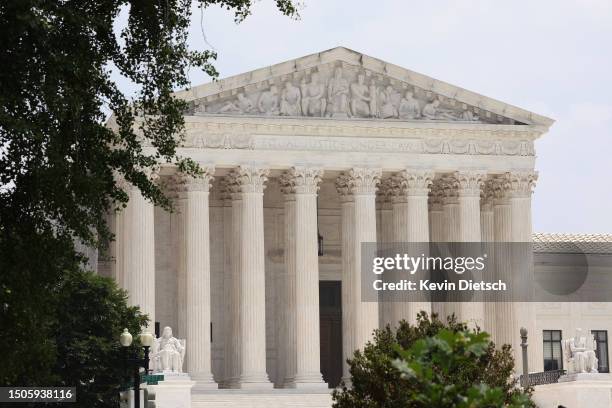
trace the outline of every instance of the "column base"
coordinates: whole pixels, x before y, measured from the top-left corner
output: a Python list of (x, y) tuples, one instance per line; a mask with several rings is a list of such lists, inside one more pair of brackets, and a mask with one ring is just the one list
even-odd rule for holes
[(211, 373), (196, 373), (191, 375), (192, 381), (195, 381), (194, 390), (205, 390), (218, 389), (219, 385), (215, 382), (213, 377)]
[(299, 374), (295, 376), (292, 380), (285, 383), (285, 388), (302, 389), (324, 389), (328, 388), (327, 382), (324, 382), (320, 373), (311, 373), (309, 374)]
[(257, 374), (246, 374), (239, 377), (235, 388), (240, 389), (272, 389), (274, 384), (270, 382), (267, 373), (259, 373)]
[(238, 387), (238, 378), (234, 377), (224, 380), (223, 384), (223, 388), (228, 389), (237, 389)]

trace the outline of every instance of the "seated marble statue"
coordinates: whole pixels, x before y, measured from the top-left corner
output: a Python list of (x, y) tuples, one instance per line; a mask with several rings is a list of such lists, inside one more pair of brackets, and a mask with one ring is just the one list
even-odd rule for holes
[(171, 327), (165, 327), (160, 338), (155, 339), (152, 348), (150, 359), (153, 372), (161, 372), (168, 371), (181, 373), (185, 351), (185, 341), (173, 337)]
[(269, 90), (262, 92), (259, 98), (257, 107), (258, 107), (259, 112), (268, 115), (278, 115), (279, 113), (278, 88), (274, 85), (271, 85)]
[(400, 101), (399, 110), (399, 117), (402, 119), (416, 119), (421, 116), (419, 103), (414, 97), (413, 92), (407, 91), (404, 98)]
[(596, 343), (592, 335), (588, 338), (582, 335), (582, 330), (578, 328), (575, 336), (569, 339), (565, 339), (562, 343), (565, 367), (568, 371), (569, 374), (576, 373), (597, 373), (598, 360), (595, 353)]
[(389, 118), (394, 118), (398, 117), (398, 107), (401, 99), (401, 95), (392, 88), (389, 84), (381, 94), (381, 98), (382, 102), (380, 110), (380, 117), (384, 119)]

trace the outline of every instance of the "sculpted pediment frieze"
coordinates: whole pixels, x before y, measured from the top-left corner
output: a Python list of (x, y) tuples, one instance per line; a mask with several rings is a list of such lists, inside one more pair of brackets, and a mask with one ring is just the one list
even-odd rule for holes
[(342, 119), (358, 119), (457, 122), (515, 125), (525, 124), (520, 121), (493, 112), (455, 98), (443, 95), (408, 82), (400, 80), (360, 65), (354, 65), (341, 61), (333, 61), (312, 67), (292, 70), (293, 72), (238, 86), (189, 101), (188, 115), (242, 115), (276, 117), (308, 117)]

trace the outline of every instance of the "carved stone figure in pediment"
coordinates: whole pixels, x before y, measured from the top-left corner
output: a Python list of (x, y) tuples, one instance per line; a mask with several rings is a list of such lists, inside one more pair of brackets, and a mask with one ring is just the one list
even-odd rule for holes
[(306, 85), (306, 79), (303, 77), (300, 85), (302, 97), (301, 103), (303, 115), (310, 116), (314, 116), (323, 117), (326, 111), (327, 102), (325, 98), (325, 88), (324, 84), (320, 82), (319, 74), (315, 72), (311, 76), (311, 82)]
[(342, 67), (338, 67), (334, 70), (334, 74), (328, 83), (328, 116), (333, 117), (348, 117), (349, 111), (348, 101), (349, 99), (349, 82), (343, 76)]
[(431, 102), (425, 105), (422, 111), (422, 116), (427, 119), (434, 120), (458, 120), (457, 116), (450, 110), (440, 108), (440, 102), (437, 98)]
[(250, 113), (255, 109), (254, 105), (249, 98), (244, 95), (244, 93), (238, 93), (236, 101), (228, 101), (224, 106), (219, 109), (217, 113)]
[(279, 115), (279, 110), (278, 91), (276, 85), (271, 85), (269, 90), (262, 93), (259, 98), (258, 104), (258, 108), (260, 112), (268, 115)]
[(368, 86), (364, 82), (365, 77), (362, 73), (357, 76), (357, 82), (352, 83), (350, 86), (350, 95), (351, 97), (350, 104), (352, 115), (355, 117), (366, 117), (370, 116), (370, 108), (369, 104), (370, 100), (370, 97), (365, 95), (368, 93)]
[(400, 94), (394, 90), (392, 86), (388, 85), (385, 90), (381, 95), (383, 102), (380, 111), (380, 117), (384, 119), (387, 118), (394, 118), (398, 117), (398, 107), (400, 100)]
[(468, 107), (465, 107), (461, 114), (460, 119), (463, 121), (475, 121), (473, 122), (479, 121), (479, 117), (472, 112)]
[(287, 116), (298, 116), (302, 114), (301, 101), (301, 92), (299, 88), (295, 86), (289, 81), (287, 81), (283, 90), (281, 94), (280, 109), (280, 114)]
[(379, 92), (378, 88), (374, 79), (372, 79), (368, 88), (369, 102), (370, 116), (376, 118), (380, 117), (379, 102)]
[(399, 110), (399, 117), (402, 119), (418, 119), (421, 115), (419, 102), (414, 98), (413, 92), (407, 91), (404, 98), (400, 101)]

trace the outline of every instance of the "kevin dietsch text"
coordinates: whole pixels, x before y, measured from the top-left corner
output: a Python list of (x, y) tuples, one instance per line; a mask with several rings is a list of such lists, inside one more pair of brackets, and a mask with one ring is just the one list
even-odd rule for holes
[[(486, 267), (487, 253), (474, 257), (453, 257), (427, 256), (423, 253), (419, 256), (411, 256), (407, 254), (397, 254), (391, 257), (377, 257), (372, 260), (372, 271), (376, 276), (388, 271), (397, 271), (412, 276), (420, 272), (434, 269), (451, 271), (460, 276), (467, 272), (482, 273)], [(373, 280), (373, 288), (377, 291), (439, 291), (443, 292), (460, 291), (506, 291), (507, 287), (506, 283), (501, 280), (494, 282), (470, 279), (459, 279), (451, 281), (445, 280), (441, 282), (426, 279), (413, 277), (413, 279), (404, 279), (387, 282), (383, 279)]]
[(413, 280), (404, 280), (406, 279), (395, 282), (385, 282), (382, 280), (375, 280), (372, 287), (377, 291), (440, 291), (444, 292), (457, 291), (506, 291), (507, 287), (506, 283), (500, 280), (496, 282), (475, 281), (470, 279), (461, 279), (456, 282), (450, 282), (446, 280), (442, 282), (433, 282), (427, 279)]

